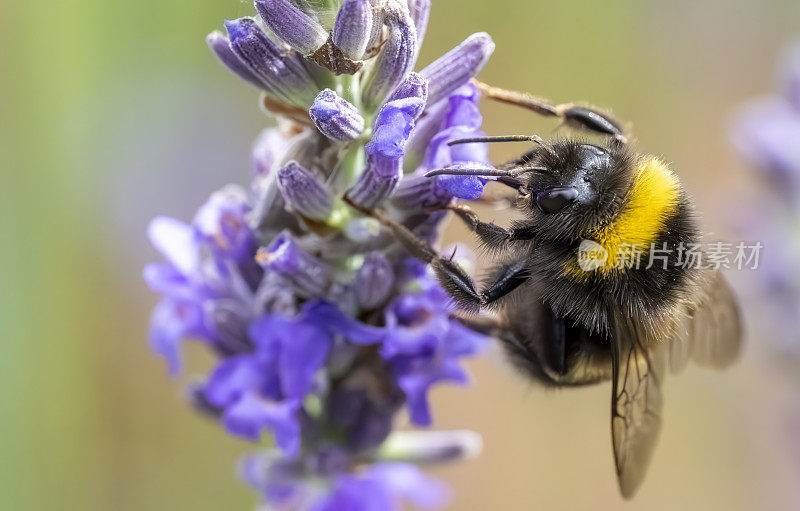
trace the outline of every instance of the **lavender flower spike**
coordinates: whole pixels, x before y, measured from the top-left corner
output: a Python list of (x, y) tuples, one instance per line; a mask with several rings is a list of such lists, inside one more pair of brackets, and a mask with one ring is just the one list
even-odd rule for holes
[(267, 26), (281, 39), (304, 55), (312, 54), (325, 43), (328, 37), (327, 31), (320, 25), (318, 21), (299, 8), (289, 0), (255, 0), (255, 6)]
[(243, 462), (242, 477), (261, 492), (266, 508), (300, 511), (378, 510), (398, 511), (405, 500), (416, 508), (443, 507), (449, 493), (415, 466), (452, 461), (471, 456), (480, 448), (480, 437), (466, 432), (393, 434), (397, 416), (406, 408), (415, 425), (430, 425), (435, 411), (428, 402), (429, 390), (443, 383), (466, 384), (465, 359), (479, 354), (490, 339), (456, 319), (448, 296), (424, 263), (410, 256), (378, 222), (362, 210), (377, 208), (427, 242), (435, 245), (448, 205), (462, 198), (479, 198), (488, 180), (475, 176), (423, 177), (430, 168), (488, 163), (485, 144), (447, 145), (454, 139), (482, 135), (477, 89), (466, 82), (483, 66), (494, 45), (485, 33), (475, 35), (420, 74), (412, 73), (430, 12), (431, 0), (254, 0), (259, 15), (226, 22), (227, 37), (216, 31), (208, 36), (208, 46), (229, 69), (266, 93), (259, 102), (278, 125), (264, 132), (253, 149), (251, 186), (228, 186), (212, 196), (189, 224), (162, 218), (151, 224), (151, 241), (166, 261), (146, 266), (144, 280), (161, 298), (152, 315), (151, 347), (166, 358), (173, 373), (179, 370), (183, 343), (198, 340), (216, 356), (215, 368), (193, 388), (191, 402), (237, 438), (258, 441), (265, 433), (274, 438), (275, 449)]
[(458, 46), (423, 69), (419, 74), (430, 81), (429, 104), (433, 104), (448, 96), (462, 85), (466, 83), (482, 69), (493, 52), (495, 45), (490, 36), (485, 33), (477, 33), (470, 36)]
[(278, 186), (286, 202), (293, 210), (307, 218), (314, 220), (323, 221), (327, 219), (333, 209), (333, 201), (329, 192), (317, 179), (311, 172), (295, 161), (291, 161), (278, 171)]
[(343, 142), (347, 142), (353, 140), (359, 136), (365, 127), (365, 120), (356, 107), (340, 97), (332, 89), (324, 89), (317, 97), (309, 110), (309, 114), (312, 120), (321, 133), (331, 139)]
[(352, 60), (357, 61), (362, 59), (369, 43), (374, 21), (373, 9), (370, 0), (345, 0), (342, 4), (338, 13), (332, 34), (333, 43), (340, 49), (345, 56)]
[(416, 31), (407, 7), (396, 0), (390, 0), (385, 11), (385, 19), (389, 29), (388, 39), (385, 43), (383, 49), (374, 66), (371, 76), (363, 94), (364, 103), (369, 107), (373, 108), (402, 81), (414, 66), (417, 52)]

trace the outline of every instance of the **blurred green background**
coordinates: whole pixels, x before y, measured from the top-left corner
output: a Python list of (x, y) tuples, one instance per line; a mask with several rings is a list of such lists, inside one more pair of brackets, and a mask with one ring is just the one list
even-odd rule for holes
[[(157, 299), (145, 289), (139, 270), (155, 255), (144, 240), (147, 219), (161, 213), (189, 218), (210, 192), (227, 183), (247, 179), (250, 142), (269, 121), (256, 108), (257, 93), (225, 72), (208, 51), (202, 38), (226, 19), (253, 13), (250, 2), (231, 0), (76, 0), (0, 1), (0, 414), (0, 509), (165, 510), (253, 509), (255, 498), (234, 476), (235, 460), (253, 447), (224, 435), (216, 426), (197, 417), (182, 400), (186, 380), (169, 381), (163, 363), (147, 350), (148, 312)], [(729, 151), (725, 125), (734, 106), (754, 94), (772, 89), (775, 58), (782, 44), (800, 32), (800, 1), (620, 1), (434, 0), (430, 31), (420, 61), (424, 65), (474, 31), (487, 30), (494, 38), (498, 49), (481, 78), (496, 85), (527, 90), (559, 101), (584, 100), (610, 107), (633, 124), (642, 148), (670, 160), (697, 201), (707, 228), (722, 239), (737, 233), (737, 204), (754, 184)], [(496, 352), (471, 365), (477, 384), (469, 389), (443, 388), (434, 394), (438, 427), (475, 429), (484, 435), (485, 452), (479, 459), (435, 473), (455, 487), (454, 509), (797, 509), (800, 505), (800, 444), (789, 420), (800, 386), (771, 353), (754, 317), (749, 319), (748, 347), (742, 362), (728, 373), (714, 374), (693, 368), (666, 383), (665, 429), (647, 482), (633, 503), (620, 503), (614, 479), (608, 427), (608, 386), (577, 391), (549, 392), (533, 388), (508, 370)], [(553, 125), (508, 107), (486, 104), (486, 130), (490, 133), (550, 133)], [(207, 362), (200, 350), (193, 350), (191, 366), (199, 371)], [(467, 239), (465, 231), (454, 224), (447, 239)], [(499, 161), (520, 148), (504, 147), (493, 154)], [(745, 306), (753, 297), (740, 285)]]

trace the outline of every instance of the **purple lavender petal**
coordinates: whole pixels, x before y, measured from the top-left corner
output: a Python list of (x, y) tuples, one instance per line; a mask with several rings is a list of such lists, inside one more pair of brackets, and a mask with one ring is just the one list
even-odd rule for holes
[(365, 324), (350, 318), (345, 315), (334, 305), (324, 301), (319, 300), (306, 303), (303, 310), (304, 316), (310, 320), (316, 320), (327, 329), (332, 334), (341, 334), (351, 343), (363, 345), (376, 344), (382, 341), (385, 337), (385, 333), (383, 329)]
[(414, 126), (415, 120), (424, 108), (424, 99), (416, 97), (409, 97), (390, 102), (383, 106), (376, 117), (371, 140), (365, 147), (367, 158), (367, 167), (354, 185), (347, 193), (349, 199), (362, 207), (372, 209), (389, 197), (394, 190), (402, 174), (402, 162), (406, 145)]
[(304, 55), (312, 54), (325, 43), (328, 38), (328, 33), (316, 20), (288, 0), (255, 0), (255, 6), (267, 26), (281, 39)]
[(420, 112), (424, 107), (424, 103), (419, 98), (408, 98), (391, 103), (380, 111), (376, 119), (372, 137), (365, 147), (366, 153), (370, 156), (382, 156), (390, 158), (399, 158), (404, 155), (405, 145), (414, 127), (414, 114)]
[(398, 497), (403, 497), (416, 507), (430, 509), (444, 507), (450, 499), (450, 492), (443, 484), (426, 476), (417, 466), (406, 463), (379, 463), (370, 467), (365, 475), (372, 480), (379, 481), (393, 494)]
[(380, 482), (361, 478), (351, 475), (343, 475), (337, 479), (331, 492), (325, 496), (313, 507), (313, 511), (341, 511), (345, 510), (360, 511), (399, 511), (392, 496), (387, 490), (386, 486)]
[(207, 36), (206, 41), (209, 47), (217, 56), (222, 63), (230, 70), (244, 80), (260, 89), (266, 88), (269, 86), (251, 70), (248, 65), (242, 62), (234, 53), (231, 49), (228, 39), (219, 31), (214, 31)]
[(321, 133), (331, 139), (343, 142), (348, 142), (358, 137), (364, 129), (365, 121), (357, 108), (353, 105), (339, 96), (332, 89), (325, 89), (319, 93), (309, 111), (310, 117)]
[(175, 376), (181, 371), (181, 358), (180, 347), (183, 339), (200, 329), (202, 322), (202, 311), (199, 305), (191, 302), (177, 302), (165, 297), (159, 303), (154, 310), (151, 318), (150, 337), (151, 348), (167, 361), (170, 376)]
[(299, 503), (311, 497), (312, 491), (306, 487), (302, 479), (302, 469), (295, 460), (286, 459), (279, 451), (275, 450), (264, 454), (246, 455), (239, 464), (239, 472), (242, 479), (248, 484), (262, 493), (267, 502), (288, 509), (299, 506)]
[(449, 95), (461, 86), (465, 84), (481, 70), (488, 60), (494, 50), (495, 46), (490, 36), (485, 33), (477, 33), (470, 36), (463, 42), (455, 48), (429, 65), (421, 71), (420, 75), (429, 81), (429, 103), (433, 104)]
[[(476, 200), (482, 196), (486, 180), (476, 176), (437, 176), (436, 181), (436, 186), (445, 191), (450, 196), (467, 200)], [(459, 165), (454, 165), (454, 167), (459, 167)]]
[(193, 225), (201, 239), (218, 254), (228, 257), (236, 261), (251, 260), (255, 251), (255, 238), (246, 221), (246, 216), (250, 210), (245, 190), (235, 185), (229, 185), (211, 195), (209, 199), (198, 211), (193, 221)]
[(143, 269), (143, 277), (148, 286), (155, 292), (169, 296), (170, 298), (184, 300), (192, 300), (197, 298), (198, 290), (192, 284), (187, 276), (176, 269), (172, 264), (164, 263), (150, 263)]
[(249, 355), (241, 355), (223, 360), (212, 373), (205, 386), (205, 396), (209, 403), (217, 407), (225, 408), (231, 405), (241, 398), (250, 389), (257, 388), (260, 382), (259, 369), (254, 358)]
[(185, 275), (190, 275), (197, 271), (200, 264), (200, 255), (195, 232), (190, 226), (178, 220), (167, 217), (155, 217), (148, 226), (148, 236), (153, 246), (178, 270)]
[(794, 110), (783, 100), (770, 98), (746, 106), (738, 115), (734, 122), (732, 133), (733, 143), (742, 153), (767, 179), (772, 186), (790, 199), (797, 196), (800, 191), (800, 120), (800, 114)]
[(405, 394), (412, 421), (419, 425), (428, 425), (431, 421), (430, 411), (427, 399), (428, 389), (437, 382), (446, 381), (464, 384), (467, 380), (467, 375), (459, 365), (461, 357), (475, 354), (485, 345), (487, 338), (469, 330), (450, 318), (449, 311), (451, 306), (444, 291), (439, 286), (432, 286), (418, 293), (403, 295), (394, 301), (387, 309), (385, 318), (388, 334), (381, 348), (381, 354), (391, 365)]
[(282, 388), (284, 395), (290, 398), (302, 399), (310, 390), (314, 381), (314, 377), (323, 365), (331, 345), (331, 340), (321, 326), (314, 325), (310, 320), (305, 322), (289, 322), (279, 334), (282, 338), (282, 347), (279, 362), (278, 370)]
[(340, 7), (335, 23), (332, 35), (333, 42), (350, 60), (361, 60), (368, 46), (374, 22), (373, 10), (370, 0), (345, 0)]
[(412, 372), (398, 378), (398, 383), (405, 393), (407, 398), (407, 405), (411, 421), (416, 425), (423, 426), (429, 426), (433, 423), (428, 398), (428, 392), (434, 384), (445, 381), (455, 384), (466, 385), (469, 381), (467, 374), (454, 360), (446, 360), (434, 368), (424, 372)]
[(254, 441), (258, 441), (263, 431), (268, 428), (274, 434), (276, 443), (288, 457), (294, 457), (299, 453), (300, 443), (300, 426), (296, 416), (300, 407), (298, 402), (290, 400), (280, 403), (271, 402), (262, 398), (255, 392), (247, 392), (224, 412), (223, 422), (227, 430), (232, 434)]
[(260, 182), (267, 177), (286, 150), (286, 146), (290, 144), (290, 140), (282, 134), (278, 128), (269, 128), (262, 131), (254, 143), (251, 154), (251, 165), (256, 182)]
[(416, 30), (407, 10), (390, 3), (386, 8), (385, 15), (386, 24), (389, 28), (388, 37), (375, 64), (367, 85), (363, 93), (362, 98), (367, 108), (374, 108), (400, 83), (413, 68), (416, 56)]
[(327, 219), (333, 207), (333, 200), (330, 193), (314, 174), (295, 161), (291, 161), (278, 171), (278, 185), (281, 192), (288, 205), (297, 212), (308, 218), (321, 221)]
[(394, 273), (390, 264), (384, 255), (378, 252), (374, 252), (367, 255), (362, 266), (357, 273), (355, 283), (356, 294), (361, 306), (366, 309), (370, 309), (375, 308), (384, 303), (388, 297), (394, 285)]

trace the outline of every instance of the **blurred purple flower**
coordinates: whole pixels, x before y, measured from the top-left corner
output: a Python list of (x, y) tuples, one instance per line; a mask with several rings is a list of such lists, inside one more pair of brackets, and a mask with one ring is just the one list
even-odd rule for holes
[(332, 491), (313, 507), (314, 511), (339, 511), (343, 510), (364, 511), (398, 511), (402, 510), (401, 502), (406, 499), (416, 507), (428, 509), (442, 507), (449, 499), (447, 490), (438, 483), (424, 476), (418, 468), (410, 464), (390, 463), (374, 464), (362, 473), (355, 475), (343, 475), (334, 481)]
[(734, 120), (732, 131), (732, 139), (735, 146), (754, 168), (760, 171), (769, 184), (794, 207), (800, 199), (800, 43), (798, 43), (785, 55), (781, 83), (782, 95), (775, 95), (752, 102), (742, 107)]

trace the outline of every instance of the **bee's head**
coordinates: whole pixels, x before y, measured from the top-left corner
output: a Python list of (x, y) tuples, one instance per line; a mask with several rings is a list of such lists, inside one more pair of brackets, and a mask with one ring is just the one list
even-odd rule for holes
[(534, 153), (526, 164), (541, 169), (525, 175), (525, 180), (521, 188), (520, 207), (537, 223), (539, 235), (552, 239), (573, 240), (583, 238), (588, 230), (605, 224), (615, 217), (622, 203), (632, 180), (633, 158), (623, 145), (615, 142), (602, 146), (571, 140), (560, 140), (544, 144)]

